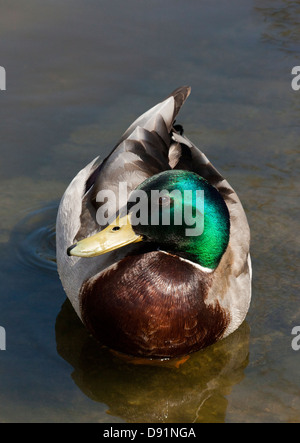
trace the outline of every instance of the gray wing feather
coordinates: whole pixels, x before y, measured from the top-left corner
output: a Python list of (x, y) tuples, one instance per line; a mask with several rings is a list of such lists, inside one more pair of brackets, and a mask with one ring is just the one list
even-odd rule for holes
[(100, 165), (96, 165), (86, 183), (86, 192), (82, 200), (82, 210), (80, 218), (80, 228), (74, 240), (77, 241), (105, 227), (97, 225), (96, 216), (98, 210), (105, 202), (97, 202), (97, 196), (100, 191), (106, 189), (112, 190), (115, 194), (117, 203), (116, 210), (119, 211), (119, 182), (126, 182), (129, 195), (138, 185), (151, 176), (170, 168), (168, 155), (171, 139), (171, 130), (175, 119), (180, 108), (190, 93), (190, 88), (183, 87), (176, 90), (162, 102), (152, 108), (137, 119), (126, 131), (110, 155)]
[(117, 198), (117, 212), (119, 197), (119, 182), (127, 182), (128, 194), (146, 179), (151, 176), (168, 169), (180, 169), (192, 171), (204, 178), (221, 193), (229, 209), (231, 223), (230, 246), (237, 256), (234, 261), (235, 271), (238, 275), (244, 265), (245, 257), (249, 250), (250, 235), (247, 220), (241, 202), (233, 189), (202, 152), (186, 137), (178, 133), (173, 126), (176, 117), (182, 105), (190, 93), (190, 88), (183, 87), (176, 90), (162, 102), (152, 108), (137, 119), (126, 131), (112, 152), (100, 165), (96, 162), (86, 183), (86, 192), (82, 201), (82, 210), (80, 220), (80, 228), (76, 236), (75, 240), (91, 235), (104, 227), (97, 224), (96, 219), (97, 210), (103, 203), (97, 201), (97, 195), (100, 190), (107, 189), (114, 191)]
[[(238, 196), (234, 190), (207, 158), (187, 137), (174, 133), (172, 134), (173, 143), (170, 149), (171, 160), (174, 169), (180, 169), (193, 171), (205, 179), (220, 192), (226, 203), (230, 214), (230, 238), (228, 251), (230, 250), (234, 257), (231, 267), (236, 276), (240, 274), (244, 268), (249, 251), (250, 243), (250, 231), (246, 216), (242, 205)], [(227, 257), (225, 252), (224, 258), (226, 261)]]

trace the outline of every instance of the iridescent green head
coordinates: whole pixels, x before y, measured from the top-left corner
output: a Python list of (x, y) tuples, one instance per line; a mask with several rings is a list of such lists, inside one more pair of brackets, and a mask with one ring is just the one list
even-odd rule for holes
[(228, 209), (220, 193), (204, 179), (192, 172), (180, 170), (168, 170), (153, 176), (142, 183), (129, 197), (129, 203), (111, 224), (97, 234), (82, 240), (68, 248), (68, 254), (83, 257), (92, 257), (106, 253), (129, 244), (143, 241), (152, 243), (154, 247), (192, 261), (206, 268), (215, 269), (226, 249), (229, 241), (230, 222)]
[[(137, 189), (144, 191), (147, 195), (147, 208), (139, 208), (146, 213), (146, 218), (140, 217), (140, 224), (132, 223), (133, 230), (138, 235), (142, 236), (144, 241), (152, 242), (161, 249), (195, 262), (206, 268), (215, 269), (228, 245), (230, 226), (229, 212), (223, 198), (218, 191), (205, 180), (196, 174), (188, 171), (178, 170), (169, 170), (156, 175), (143, 182)], [(133, 222), (136, 214), (132, 213)]]

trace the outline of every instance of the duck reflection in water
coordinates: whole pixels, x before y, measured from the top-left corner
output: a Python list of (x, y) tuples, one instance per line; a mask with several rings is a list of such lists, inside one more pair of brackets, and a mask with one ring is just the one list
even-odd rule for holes
[(73, 367), (72, 378), (81, 391), (94, 401), (104, 403), (109, 407), (107, 413), (120, 418), (130, 423), (166, 423), (225, 422), (227, 406), (227, 398), (233, 386), (242, 381), (248, 363), (249, 345), (249, 325), (244, 321), (239, 329), (225, 339), (201, 351), (192, 354), (187, 361), (179, 365), (177, 360), (167, 360), (158, 362), (154, 365), (141, 363), (139, 359), (128, 360), (100, 345), (87, 331), (78, 318), (69, 301), (66, 299), (56, 320), (56, 334), (57, 348), (59, 355)]

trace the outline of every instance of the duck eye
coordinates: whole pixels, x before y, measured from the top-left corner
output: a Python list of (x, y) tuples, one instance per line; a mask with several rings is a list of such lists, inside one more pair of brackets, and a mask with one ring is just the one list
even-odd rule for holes
[(121, 228), (118, 226), (116, 226), (112, 228), (112, 232), (113, 230), (114, 232), (119, 230)]
[(160, 206), (169, 206), (171, 201), (170, 197), (168, 196), (162, 196), (161, 198), (160, 196), (158, 202)]

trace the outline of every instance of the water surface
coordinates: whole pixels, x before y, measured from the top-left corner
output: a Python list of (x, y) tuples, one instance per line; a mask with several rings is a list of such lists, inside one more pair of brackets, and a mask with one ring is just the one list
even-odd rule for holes
[[(0, 325), (6, 328), (7, 350), (0, 352), (0, 422), (188, 422), (300, 422), (300, 353), (291, 348), (291, 329), (300, 323), (299, 282), (299, 187), (300, 93), (291, 89), (291, 68), (300, 64), (300, 6), (298, 1), (268, 0), (234, 0), (166, 1), (139, 2), (135, 0), (72, 1), (4, 0), (1, 5), (0, 28), (0, 65), (6, 67), (7, 91), (0, 91), (0, 178), (1, 194), (0, 217), (0, 272), (1, 276)], [(97, 345), (78, 320), (63, 292), (55, 267), (55, 218), (58, 203), (64, 190), (77, 171), (98, 155), (106, 156), (133, 119), (183, 84), (192, 85), (192, 93), (181, 112), (178, 122), (183, 124), (187, 135), (198, 145), (237, 191), (244, 205), (251, 229), (253, 270), (253, 300), (246, 320), (239, 330), (223, 341), (193, 356), (181, 367), (133, 365)]]

